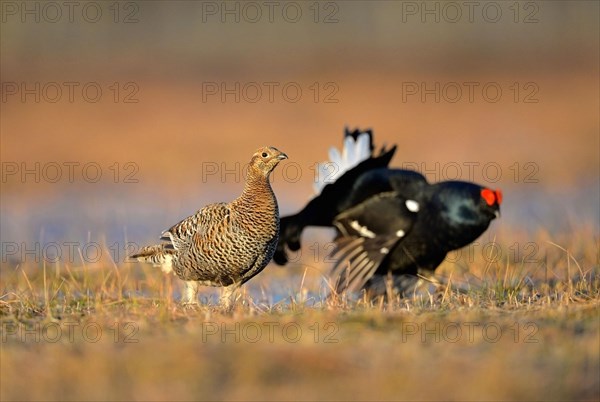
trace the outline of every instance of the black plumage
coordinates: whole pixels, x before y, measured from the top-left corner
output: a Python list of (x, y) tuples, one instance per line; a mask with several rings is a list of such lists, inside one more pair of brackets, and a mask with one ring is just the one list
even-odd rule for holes
[[(431, 184), (418, 172), (387, 167), (395, 151), (394, 146), (368, 158), (347, 171), (333, 183), (329, 184), (297, 214), (281, 218), (281, 234), (274, 260), (283, 266), (287, 261), (285, 246), (296, 251), (300, 246), (300, 235), (305, 226), (332, 226), (336, 228), (335, 249), (333, 255), (337, 260), (331, 275), (337, 279), (337, 291), (353, 291), (365, 289), (372, 295), (385, 294), (388, 284), (386, 278), (392, 278), (392, 288), (405, 295), (413, 289), (419, 275), (430, 276), (441, 263), (449, 252), (468, 245), (481, 235), (498, 215), (501, 201), (501, 193), (470, 182), (448, 181)], [(358, 132), (346, 132), (347, 137), (357, 138)], [(372, 133), (368, 131), (369, 143), (372, 144)]]
[[(329, 227), (333, 225), (334, 218), (340, 213), (374, 195), (384, 191), (390, 191), (383, 188), (389, 188), (385, 180), (379, 182), (377, 177), (365, 184), (363, 174), (388, 166), (397, 147), (393, 145), (389, 150), (382, 147), (377, 155), (373, 154), (354, 168), (347, 171), (333, 183), (326, 185), (322, 190), (319, 195), (310, 200), (304, 208), (296, 214), (280, 218), (280, 236), (277, 249), (273, 259), (278, 265), (285, 265), (287, 261), (284, 245), (293, 251), (300, 250), (300, 237), (304, 227), (311, 226)], [(372, 132), (368, 130), (364, 132), (369, 135), (369, 152), (373, 153)], [(352, 132), (346, 131), (346, 135), (356, 140), (360, 132), (357, 130)]]

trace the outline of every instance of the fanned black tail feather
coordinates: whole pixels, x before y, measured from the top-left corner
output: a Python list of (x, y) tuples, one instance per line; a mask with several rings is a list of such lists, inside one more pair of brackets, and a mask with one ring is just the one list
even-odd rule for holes
[(352, 189), (358, 178), (366, 172), (388, 166), (396, 150), (396, 145), (375, 157), (371, 157), (345, 173), (336, 181), (325, 186), (320, 194), (309, 201), (307, 205), (297, 214), (282, 217), (280, 221), (280, 234), (276, 252), (273, 259), (278, 265), (285, 265), (288, 260), (285, 249), (286, 245), (292, 252), (301, 248), (300, 237), (305, 227), (309, 226), (332, 227), (334, 219), (338, 214), (348, 208), (361, 202), (376, 193), (383, 190), (373, 187), (369, 191), (361, 192), (360, 197), (353, 196)]

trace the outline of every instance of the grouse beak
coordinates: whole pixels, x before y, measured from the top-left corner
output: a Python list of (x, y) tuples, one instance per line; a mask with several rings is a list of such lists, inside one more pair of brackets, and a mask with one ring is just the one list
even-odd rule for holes
[(500, 218), (501, 214), (499, 209), (495, 211), (495, 218)]
[(285, 153), (281, 153), (281, 154), (277, 156), (277, 159), (281, 160), (288, 159), (288, 157)]

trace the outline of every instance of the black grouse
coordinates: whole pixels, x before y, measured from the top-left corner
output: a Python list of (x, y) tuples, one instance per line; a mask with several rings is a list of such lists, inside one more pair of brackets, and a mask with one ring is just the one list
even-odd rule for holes
[(499, 190), (492, 190), (474, 183), (459, 181), (447, 181), (431, 184), (417, 171), (387, 168), (397, 147), (374, 152), (372, 130), (350, 132), (346, 129), (342, 155), (334, 147), (330, 152), (331, 162), (319, 165), (319, 177), (315, 186), (320, 192), (297, 214), (281, 218), (281, 230), (274, 261), (282, 266), (287, 263), (286, 247), (294, 251), (301, 247), (300, 239), (303, 229), (308, 226), (335, 227), (337, 232), (333, 256), (338, 258), (331, 275), (337, 279), (336, 292), (365, 290), (372, 296), (386, 294), (388, 286), (404, 297), (414, 290), (419, 275), (430, 277), (449, 252), (466, 246), (479, 237), (499, 214), (502, 195)]
[(282, 159), (287, 159), (287, 155), (273, 147), (264, 147), (257, 150), (250, 161), (244, 189), (240, 197), (229, 203), (217, 203), (208, 205), (164, 232), (161, 238), (165, 243), (144, 247), (131, 258), (161, 266), (164, 272), (174, 271), (178, 277), (185, 281), (186, 288), (182, 301), (185, 305), (198, 304), (197, 295), (199, 285), (225, 287), (220, 302), (227, 308), (231, 307), (233, 295), (236, 289), (262, 271), (270, 261), (275, 250), (279, 229), (279, 215), (277, 201), (269, 181), (269, 176)]

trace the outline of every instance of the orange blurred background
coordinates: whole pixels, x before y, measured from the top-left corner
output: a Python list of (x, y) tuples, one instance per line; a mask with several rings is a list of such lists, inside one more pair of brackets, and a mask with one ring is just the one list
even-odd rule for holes
[(2, 2), (1, 204), (3, 241), (86, 238), (90, 232), (121, 240), (125, 237), (140, 242), (156, 239), (162, 230), (209, 202), (231, 200), (242, 190), (242, 168), (257, 147), (273, 144), (290, 156), (272, 175), (282, 214), (295, 212), (311, 197), (315, 163), (326, 160), (329, 146), (340, 146), (344, 126), (374, 129), (376, 144), (399, 145), (392, 166), (424, 169), (431, 182), (455, 177), (504, 189), (503, 224), (525, 230), (532, 227), (559, 230), (589, 222), (599, 231), (599, 35), (597, 2), (476, 2), (472, 11), (461, 2), (271, 2), (147, 2), (83, 2), (71, 10), (59, 2)]

